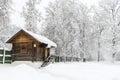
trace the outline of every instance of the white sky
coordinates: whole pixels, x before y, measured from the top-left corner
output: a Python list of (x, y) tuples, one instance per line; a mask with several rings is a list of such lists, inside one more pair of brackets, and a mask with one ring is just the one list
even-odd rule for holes
[[(14, 24), (20, 27), (24, 27), (24, 22), (25, 24), (24, 19), (21, 14), (22, 13), (22, 9), (25, 4), (25, 2), (28, 0), (13, 0), (13, 9), (15, 10), (12, 11), (11, 18), (11, 24)], [(45, 12), (44, 8), (48, 6), (46, 5), (48, 5), (50, 1), (54, 1), (52, 0), (42, 0), (40, 5), (39, 8), (39, 9), (43, 16), (44, 16)], [(79, 0), (89, 7), (92, 5), (96, 5), (99, 0)]]

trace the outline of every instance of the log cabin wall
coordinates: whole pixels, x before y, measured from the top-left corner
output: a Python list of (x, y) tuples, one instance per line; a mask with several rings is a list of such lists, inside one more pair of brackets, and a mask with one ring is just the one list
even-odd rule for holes
[[(22, 54), (28, 54), (32, 55), (32, 58), (27, 59), (23, 59), (25, 58), (21, 57), (21, 60), (25, 61), (24, 60), (28, 60), (28, 61), (32, 59), (35, 61), (41, 61), (45, 60), (45, 48), (42, 48), (40, 47), (41, 43), (35, 40), (28, 35), (23, 32), (20, 33), (20, 34), (15, 37), (12, 41), (13, 45), (13, 52), (12, 50), (13, 54), (17, 54), (18, 53), (19, 54), (24, 56), (24, 57), (26, 56)], [(25, 46), (26, 44), (27, 46), (27, 51), (25, 52), (23, 52), (23, 50), (21, 46)], [(15, 46), (19, 46), (20, 50), (17, 52), (16, 53), (16, 49), (17, 47)], [(30, 45), (27, 44), (32, 44)], [(31, 57), (30, 55), (29, 57)]]

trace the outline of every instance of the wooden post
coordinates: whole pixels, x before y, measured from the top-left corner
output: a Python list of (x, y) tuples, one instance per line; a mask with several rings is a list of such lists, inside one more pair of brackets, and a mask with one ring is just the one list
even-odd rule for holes
[(3, 65), (5, 62), (5, 48), (4, 46), (3, 53)]
[(47, 48), (45, 48), (45, 60), (47, 58), (47, 54), (48, 54)]

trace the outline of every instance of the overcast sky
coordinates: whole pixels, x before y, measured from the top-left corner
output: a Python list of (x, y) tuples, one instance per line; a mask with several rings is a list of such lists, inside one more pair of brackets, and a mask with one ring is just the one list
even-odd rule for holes
[[(13, 7), (14, 11), (12, 11), (11, 18), (11, 24), (14, 24), (20, 27), (24, 27), (24, 19), (21, 14), (23, 6), (26, 4), (24, 3), (28, 0), (13, 0)], [(42, 0), (40, 5), (39, 8), (39, 9), (43, 16), (44, 16), (45, 12), (44, 8), (48, 6), (46, 5), (48, 5), (50, 1), (54, 1), (52, 0)], [(89, 7), (92, 5), (96, 5), (97, 4), (99, 0), (79, 0)]]

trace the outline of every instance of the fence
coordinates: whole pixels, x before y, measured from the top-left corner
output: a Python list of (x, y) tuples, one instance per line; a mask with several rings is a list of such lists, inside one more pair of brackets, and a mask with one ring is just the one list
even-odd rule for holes
[[(56, 62), (76, 62), (81, 61), (85, 62), (85, 59), (82, 59), (77, 57), (73, 57), (63, 56), (58, 56), (52, 55), (50, 56), (55, 59), (53, 60)], [(2, 64), (7, 63), (11, 63), (12, 61), (11, 51), (9, 51), (5, 50), (5, 51), (2, 49), (0, 49), (0, 63)]]
[(10, 51), (5, 50), (4, 52), (4, 49), (0, 49), (0, 63), (2, 64), (7, 63), (11, 63), (12, 62), (11, 51)]
[(82, 59), (77, 57), (73, 57), (61, 56), (53, 56), (52, 54), (51, 58), (52, 56), (55, 60), (55, 62), (77, 62), (82, 60)]

